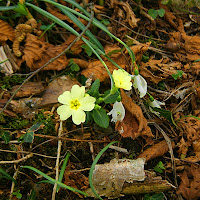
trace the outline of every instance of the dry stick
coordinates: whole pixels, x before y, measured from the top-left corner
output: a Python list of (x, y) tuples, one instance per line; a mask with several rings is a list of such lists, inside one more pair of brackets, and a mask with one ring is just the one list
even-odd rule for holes
[[(61, 140), (58, 140), (58, 143), (57, 156), (55, 170), (56, 168), (56, 175), (55, 180), (58, 180), (59, 176), (59, 166), (60, 154), (61, 150), (62, 142)], [(57, 187), (57, 183), (55, 183), (54, 186), (52, 194), (52, 200), (55, 200)], [(58, 136), (61, 136), (62, 130), (63, 129), (62, 126), (62, 121), (60, 121), (60, 125), (59, 129)]]
[(0, 161), (0, 164), (13, 164), (20, 163), (18, 162), (24, 161), (28, 159), (34, 155), (31, 153), (26, 156), (20, 159), (11, 161)]
[[(12, 181), (11, 189), (10, 193), (9, 200), (12, 200), (13, 193), (15, 185), (15, 183), (16, 182)], [(16, 179), (18, 174), (18, 169), (17, 169), (14, 174), (13, 177), (16, 181)], [(15, 167), (16, 169), (16, 164)]]
[(44, 68), (49, 64), (58, 58), (71, 48), (75, 43), (76, 42), (83, 36), (85, 32), (89, 27), (91, 24), (93, 17), (94, 15), (92, 10), (91, 15), (91, 19), (88, 24), (82, 32), (77, 37), (65, 50), (56, 56), (52, 58), (46, 63), (43, 66), (36, 70), (26, 79), (24, 81), (20, 86), (21, 87), (18, 87), (10, 98), (7, 102), (3, 109), (0, 112), (0, 114), (5, 110), (15, 96), (17, 92), (21, 89), (23, 85), (27, 82), (40, 71)]

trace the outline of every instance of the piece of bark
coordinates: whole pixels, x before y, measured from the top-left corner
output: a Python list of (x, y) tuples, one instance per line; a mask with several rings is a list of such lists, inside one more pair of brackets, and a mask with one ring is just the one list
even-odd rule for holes
[[(45, 89), (44, 82), (27, 82), (29, 83), (25, 83), (20, 90), (16, 93), (15, 97), (29, 97), (35, 95), (41, 94)], [(14, 93), (19, 86), (20, 88), (20, 85), (17, 85), (12, 88), (11, 93)]]

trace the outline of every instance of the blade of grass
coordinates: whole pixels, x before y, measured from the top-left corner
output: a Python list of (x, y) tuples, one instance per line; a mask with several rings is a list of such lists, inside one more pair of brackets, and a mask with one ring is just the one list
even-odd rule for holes
[[(58, 180), (60, 182), (62, 182), (63, 177), (66, 167), (67, 163), (69, 159), (70, 153), (68, 152), (65, 158), (62, 166), (60, 172)], [(59, 188), (59, 186), (58, 186), (56, 191), (58, 192)]]
[[(74, 1), (70, 0), (63, 0), (65, 1), (72, 4), (72, 5), (76, 6), (79, 10), (85, 14), (85, 15), (82, 14), (68, 7), (62, 5), (53, 1), (49, 0), (41, 0), (50, 3), (57, 6), (57, 7), (66, 9), (67, 10), (71, 12), (88, 21), (90, 20), (90, 16), (91, 14), (87, 11), (84, 8)], [(96, 26), (101, 29), (105, 32), (110, 36), (112, 37), (117, 41), (123, 45), (127, 50), (130, 56), (133, 63), (135, 62), (135, 56), (132, 50), (122, 41), (111, 33), (101, 22), (94, 18), (92, 23)]]
[(77, 189), (66, 185), (58, 181), (57, 181), (44, 173), (37, 169), (33, 167), (29, 166), (21, 166), (21, 168), (26, 168), (31, 170), (39, 174), (48, 180), (53, 184), (57, 183), (58, 186), (59, 184), (59, 186), (74, 192), (79, 192), (77, 193), (81, 194), (85, 196), (88, 196), (88, 194), (85, 194), (87, 193), (81, 191)]
[(0, 11), (7, 11), (16, 9), (18, 6), (16, 5), (14, 6), (7, 6), (9, 7), (5, 6), (0, 6)]
[(94, 160), (91, 167), (89, 174), (89, 180), (90, 186), (93, 192), (98, 199), (103, 200), (96, 192), (94, 187), (92, 181), (93, 172), (95, 168), (95, 166), (102, 155), (109, 147), (115, 143), (119, 142), (118, 141), (114, 141), (110, 143), (100, 151)]
[[(70, 18), (81, 30), (84, 30), (85, 28), (85, 26), (75, 15), (63, 8), (59, 8), (62, 12)], [(88, 29), (85, 33), (85, 35), (89, 37), (93, 43), (103, 51), (104, 51), (104, 49), (100, 42), (96, 38)]]
[(11, 176), (1, 168), (0, 169), (0, 173), (4, 175), (4, 178), (10, 179), (12, 181), (16, 184), (17, 184), (17, 181)]

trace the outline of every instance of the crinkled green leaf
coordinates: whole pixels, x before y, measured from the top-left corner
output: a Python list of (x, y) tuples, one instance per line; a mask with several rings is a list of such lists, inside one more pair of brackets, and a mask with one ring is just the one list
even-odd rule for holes
[(107, 104), (115, 103), (117, 101), (118, 97), (120, 94), (120, 92), (118, 91), (114, 94), (110, 94), (109, 96), (110, 90), (107, 90), (104, 94), (103, 99), (104, 97), (104, 102)]
[(6, 131), (1, 134), (1, 138), (5, 141), (6, 144), (8, 144), (11, 138), (10, 132)]
[(99, 79), (96, 79), (93, 83), (91, 87), (88, 91), (87, 93), (91, 96), (98, 98), (99, 97), (99, 93), (100, 81)]

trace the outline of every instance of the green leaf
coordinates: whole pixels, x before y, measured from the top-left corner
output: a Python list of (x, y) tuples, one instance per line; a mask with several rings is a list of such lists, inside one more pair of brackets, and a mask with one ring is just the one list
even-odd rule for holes
[(163, 173), (163, 169), (165, 169), (165, 167), (164, 167), (162, 162), (160, 160), (159, 162), (154, 168), (155, 171), (161, 173)]
[(80, 68), (76, 63), (74, 63), (70, 66), (70, 70), (73, 71), (77, 72), (81, 69)]
[(0, 173), (4, 175), (3, 177), (2, 175), (2, 178), (6, 178), (16, 183), (14, 184), (17, 184), (17, 181), (11, 176), (1, 168), (0, 169)]
[(109, 26), (110, 22), (108, 19), (102, 19), (101, 22), (102, 23), (107, 26), (108, 24)]
[(6, 131), (1, 134), (1, 138), (5, 141), (6, 144), (8, 144), (11, 138), (10, 132)]
[(44, 125), (40, 122), (37, 123), (32, 126), (27, 130), (25, 135), (23, 136), (24, 142), (31, 143), (33, 142), (34, 136), (34, 132), (41, 128), (41, 125)]
[(164, 198), (164, 194), (163, 193), (159, 193), (157, 194), (153, 194), (152, 196), (149, 194), (145, 194), (144, 196), (144, 200), (163, 200)]
[(169, 121), (177, 127), (177, 126), (173, 118), (172, 112), (171, 111), (160, 108), (152, 107), (152, 109), (160, 113), (160, 115), (167, 119)]
[(158, 14), (158, 11), (154, 9), (150, 9), (149, 8), (148, 13), (153, 19), (157, 19), (156, 18)]
[(177, 73), (175, 74), (170, 75), (176, 80), (177, 80), (177, 79), (182, 77), (183, 71), (181, 70), (177, 70)]
[(83, 48), (89, 57), (91, 56), (93, 52), (92, 51), (89, 47), (88, 45), (82, 45), (81, 47)]
[(107, 114), (105, 109), (101, 108), (99, 109), (94, 109), (93, 112), (93, 118), (96, 124), (97, 124), (101, 127), (103, 128), (107, 128), (109, 125), (109, 118)]
[(193, 63), (198, 62), (200, 61), (200, 59), (198, 59), (194, 61), (195, 62)]
[(164, 17), (165, 13), (165, 10), (164, 9), (161, 9), (157, 10), (158, 14), (160, 17)]
[(99, 97), (99, 93), (100, 81), (99, 79), (96, 79), (93, 83), (91, 87), (88, 91), (87, 93), (91, 96), (98, 98)]
[(110, 94), (110, 90), (107, 90), (104, 94), (103, 99), (104, 97), (104, 102), (107, 104), (115, 103), (116, 102), (118, 97), (120, 94), (120, 92), (118, 91), (114, 94)]
[(20, 190), (16, 190), (18, 191), (11, 193), (14, 195), (19, 199), (23, 198), (22, 197), (22, 193), (21, 195)]
[(14, 11), (24, 15), (27, 16), (28, 14), (26, 7), (24, 4), (18, 3), (16, 9), (15, 7)]

